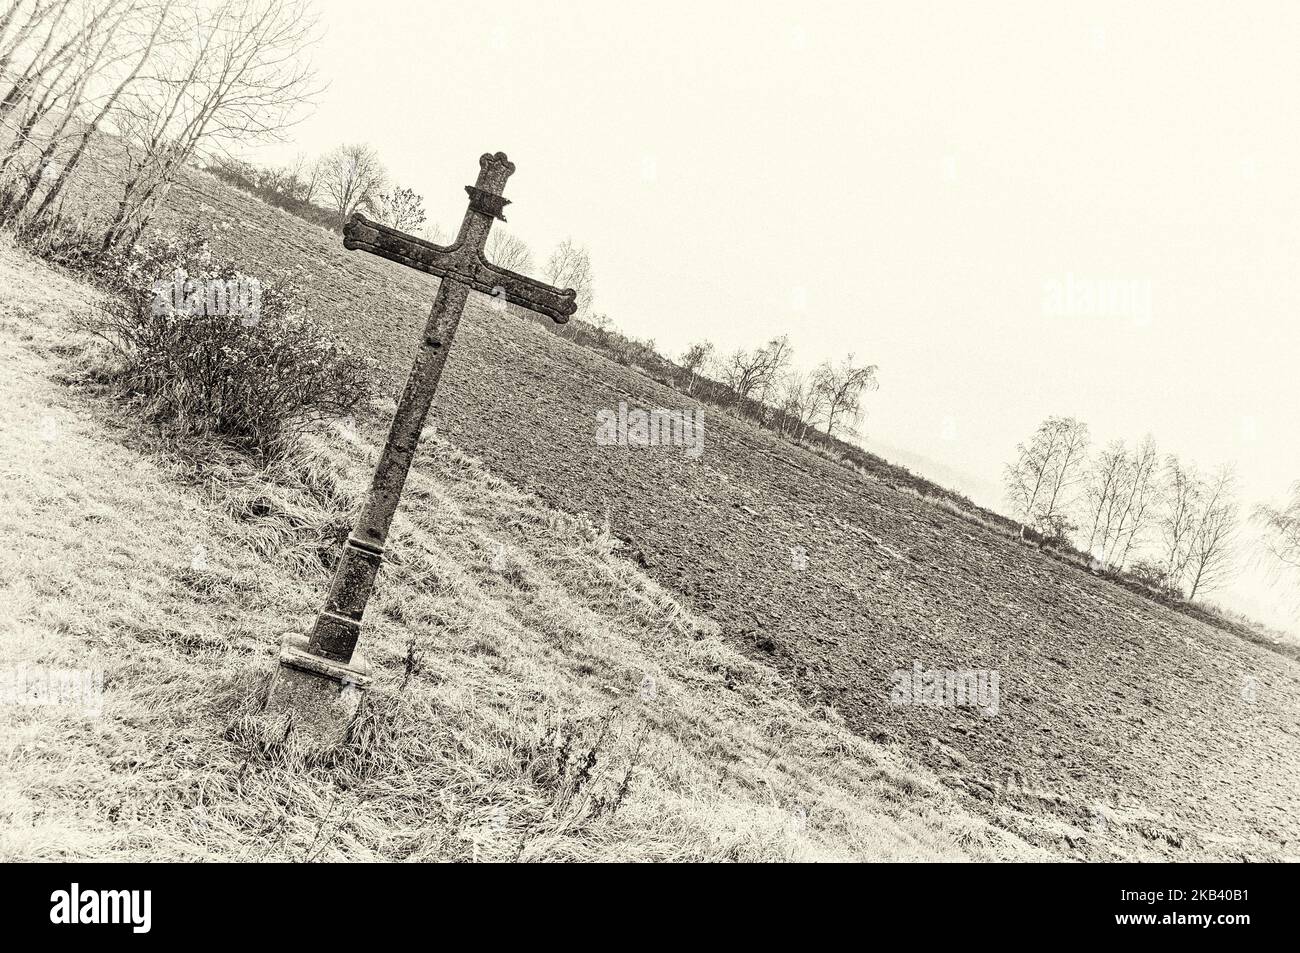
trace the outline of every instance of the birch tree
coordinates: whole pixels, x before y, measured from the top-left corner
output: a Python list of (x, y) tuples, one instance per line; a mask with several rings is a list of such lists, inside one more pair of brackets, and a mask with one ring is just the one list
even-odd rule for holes
[(1170, 454), (1165, 460), (1163, 478), (1164, 505), (1157, 519), (1161, 545), (1160, 560), (1166, 584), (1180, 589), (1191, 558), (1193, 538), (1198, 520), (1198, 512), (1201, 505), (1202, 480), (1194, 466), (1183, 463), (1176, 455)]
[(692, 394), (697, 381), (698, 376), (711, 359), (714, 351), (714, 345), (708, 341), (701, 341), (689, 346), (682, 356), (679, 362), (680, 366), (688, 375), (687, 390), (688, 395)]
[(1149, 434), (1128, 459), (1126, 485), (1124, 489), (1114, 543), (1107, 560), (1119, 568), (1124, 569), (1136, 543), (1141, 540), (1152, 519), (1159, 496), (1158, 474), (1159, 454), (1154, 440)]
[(861, 399), (864, 392), (878, 388), (877, 365), (855, 364), (851, 352), (837, 366), (825, 361), (816, 371), (814, 386), (820, 393), (820, 404), (824, 414), (826, 435), (836, 437), (836, 426), (852, 431), (862, 417)]
[(1194, 600), (1198, 593), (1217, 587), (1229, 577), (1232, 571), (1232, 550), (1238, 523), (1238, 506), (1235, 499), (1235, 477), (1231, 468), (1223, 467), (1206, 484), (1201, 494), (1202, 504), (1199, 508), (1191, 541), (1187, 570), (1188, 600)]
[(781, 413), (781, 433), (801, 443), (805, 438), (809, 429), (813, 429), (824, 416), (827, 404), (827, 391), (821, 387), (816, 374), (793, 372), (784, 378), (777, 408)]
[[(87, 3), (70, 3), (67, 9), (77, 11), (68, 21), (69, 28), (52, 53), (44, 59), (44, 49), (30, 60), (27, 67), (0, 104), (0, 116), (16, 115), (18, 119), (12, 126), (8, 145), (0, 159), (0, 176), (5, 176), (26, 147), (35, 143), (33, 133), (57, 109), (62, 113), (63, 125), (51, 135), (56, 141), (79, 105), (79, 98), (91, 76), (111, 46), (112, 36), (127, 10), (126, 0), (107, 0), (101, 4)], [(6, 209), (13, 202), (13, 189), (11, 185), (6, 190), (4, 205)], [(61, 14), (52, 26), (62, 23), (65, 18)]]
[(1084, 496), (1084, 516), (1089, 532), (1086, 548), (1104, 562), (1122, 569), (1151, 524), (1159, 494), (1159, 454), (1153, 438), (1148, 436), (1130, 453), (1122, 441), (1114, 441), (1098, 454), (1089, 468)]
[[(136, 81), (153, 54), (174, 0), (152, 3), (133, 1), (121, 4), (117, 17), (104, 22), (104, 29), (95, 55), (81, 65), (81, 74), (58, 123), (46, 137), (45, 144), (21, 183), (6, 194), (6, 206), (23, 227), (44, 224), (59, 200), (69, 179), (79, 167), (88, 145), (127, 88)], [(99, 83), (102, 89), (98, 102), (87, 94), (92, 82)], [(55, 156), (69, 144), (72, 150), (56, 169)], [(45, 192), (33, 210), (27, 211), (43, 184)]]
[(1087, 425), (1073, 417), (1049, 417), (1040, 426), (1028, 444), (1018, 444), (1016, 460), (1004, 469), (1004, 485), (1007, 498), (1024, 527), (1030, 524), (1049, 531), (1055, 536), (1062, 534), (1064, 511), (1072, 501), (1072, 492), (1083, 476), (1089, 437)]
[[(89, 120), (83, 123), (74, 143), (72, 152), (64, 162), (56, 176), (46, 189), (30, 218), (31, 224), (41, 225), (59, 210), (59, 199), (67, 184), (81, 164), (87, 148), (125, 92), (131, 87), (153, 55), (174, 4), (174, 0), (165, 0), (155, 10), (151, 26), (143, 31), (143, 42), (139, 44), (129, 70), (113, 84)], [(22, 200), (23, 206), (30, 202), (35, 194), (33, 189)], [(52, 157), (42, 153), (43, 162), (48, 164)]]
[(1126, 476), (1128, 457), (1123, 441), (1113, 441), (1096, 454), (1091, 464), (1083, 502), (1085, 523), (1090, 529), (1085, 549), (1103, 560), (1112, 538), (1118, 503)]
[[(7, 117), (59, 62), (75, 40), (75, 34), (68, 36), (60, 33), (64, 24), (79, 8), (77, 4), (63, 0), (34, 5), (27, 21), (18, 31), (11, 44), (0, 56), (0, 76), (12, 76), (9, 87), (0, 101), (0, 121)], [(20, 73), (12, 74), (10, 66), (16, 62), (25, 62)]]

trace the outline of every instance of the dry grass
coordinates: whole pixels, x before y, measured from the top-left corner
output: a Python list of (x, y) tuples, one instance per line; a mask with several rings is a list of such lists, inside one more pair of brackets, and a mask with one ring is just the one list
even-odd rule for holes
[(616, 543), (590, 522), (551, 511), (442, 441), (426, 441), (391, 541), (392, 556), (369, 609), (363, 645), (378, 674), (348, 745), (327, 758), (310, 761), (260, 737), (254, 716), (281, 633), (306, 629), (328, 581), (325, 565), (347, 527), (374, 458), (375, 423), (336, 428), (276, 471), (258, 471), (211, 447), (176, 446), (133, 423), (118, 404), (54, 382), (56, 373), (74, 379), (90, 358), (65, 344), (70, 317), (87, 304), (90, 292), (0, 244), (0, 335), (7, 372), (0, 381), (0, 532), (14, 544), (0, 551), (0, 667), (100, 668), (106, 695), (100, 717), (65, 707), (0, 708), (0, 856), (7, 859), (418, 860), (713, 860), (1025, 858), (1038, 855), (1020, 841), (963, 811), (930, 775), (842, 728), (833, 711), (805, 712), (777, 675), (726, 647), (711, 621), (691, 614), (617, 553)]

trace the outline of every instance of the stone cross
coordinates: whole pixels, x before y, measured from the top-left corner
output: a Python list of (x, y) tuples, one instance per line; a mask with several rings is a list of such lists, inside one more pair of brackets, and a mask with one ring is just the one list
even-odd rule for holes
[(476, 185), (466, 187), (470, 202), (457, 238), (450, 246), (440, 246), (354, 214), (344, 229), (344, 248), (360, 249), (439, 277), (441, 281), (422, 337), (421, 347), (401, 397), (359, 521), (346, 542), (325, 603), (308, 638), (291, 634), (282, 645), (279, 670), (268, 695), (267, 711), (289, 716), (304, 733), (320, 743), (339, 739), (369, 677), (367, 664), (354, 654), (364, 610), (372, 591), (396, 508), (470, 291), (475, 290), (543, 314), (562, 324), (576, 311), (576, 292), (571, 289), (560, 290), (492, 264), (484, 258), (485, 244), (494, 218), (505, 222), (503, 188), (515, 167), (503, 153), (481, 155)]

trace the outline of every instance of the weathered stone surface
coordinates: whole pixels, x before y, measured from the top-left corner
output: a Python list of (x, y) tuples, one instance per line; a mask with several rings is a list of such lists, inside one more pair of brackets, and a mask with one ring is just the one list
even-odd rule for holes
[(307, 636), (290, 633), (282, 642), (279, 662), (268, 692), (262, 722), (268, 740), (289, 740), (297, 747), (309, 750), (329, 749), (345, 741), (349, 727), (361, 701), (363, 691), (371, 681), (369, 664), (357, 654), (347, 663), (326, 659), (309, 652)]

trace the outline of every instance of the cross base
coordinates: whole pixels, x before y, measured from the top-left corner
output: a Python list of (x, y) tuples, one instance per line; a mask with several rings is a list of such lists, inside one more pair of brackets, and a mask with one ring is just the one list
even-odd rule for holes
[(324, 658), (308, 651), (308, 637), (297, 634), (287, 634), (282, 641), (279, 662), (268, 691), (262, 719), (263, 728), (268, 738), (292, 740), (295, 746), (305, 751), (322, 752), (346, 742), (348, 730), (365, 690), (371, 682), (370, 664), (356, 654), (346, 663)]

